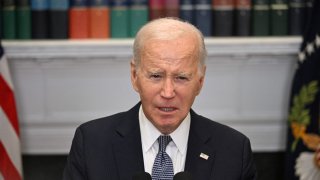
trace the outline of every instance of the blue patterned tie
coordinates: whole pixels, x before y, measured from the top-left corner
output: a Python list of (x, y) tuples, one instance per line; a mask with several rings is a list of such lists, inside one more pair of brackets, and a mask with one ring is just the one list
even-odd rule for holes
[(152, 180), (172, 180), (173, 178), (174, 173), (173, 172), (173, 166), (172, 161), (168, 154), (165, 152), (166, 148), (166, 147), (169, 143), (172, 140), (170, 136), (159, 136), (158, 140), (159, 146), (159, 150), (157, 155), (155, 159), (152, 171)]

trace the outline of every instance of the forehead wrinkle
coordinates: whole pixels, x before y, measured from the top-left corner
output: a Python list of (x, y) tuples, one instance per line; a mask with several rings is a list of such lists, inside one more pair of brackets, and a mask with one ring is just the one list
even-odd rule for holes
[[(175, 59), (186, 59), (191, 58), (198, 59), (198, 48), (195, 42), (194, 37), (190, 36), (189, 38), (182, 38), (182, 37), (174, 39), (167, 40), (155, 39), (150, 39), (146, 42), (142, 52), (144, 52), (145, 55), (149, 56), (155, 56), (158, 58), (163, 59), (163, 56), (167, 57), (168, 56), (176, 56), (177, 54), (181, 55)], [(158, 50), (159, 48), (163, 49), (167, 49), (167, 51), (162, 52), (164, 53), (157, 52), (157, 48)], [(173, 46), (176, 47), (180, 47), (176, 49), (169, 49)]]
[(185, 68), (190, 69), (188, 68), (192, 69), (193, 66), (197, 66), (198, 61), (197, 60), (192, 53), (185, 54), (180, 58), (159, 58), (156, 54), (147, 52), (145, 52), (145, 53), (141, 59), (143, 66), (150, 69), (159, 69), (166, 68), (163, 66), (169, 66), (169, 70), (173, 68), (178, 70), (182, 68), (185, 69)]
[(165, 58), (163, 59), (151, 58), (147, 60), (146, 59), (145, 67), (151, 70), (158, 70), (165, 71), (165, 69), (172, 71), (181, 71), (182, 73), (181, 69), (185, 69), (186, 66), (188, 70), (190, 66), (191, 69), (190, 63), (183, 63), (189, 59), (177, 59)]
[(160, 64), (175, 65), (180, 66), (178, 65), (185, 63), (183, 62), (188, 62), (184, 64), (187, 65), (189, 65), (195, 62), (197, 62), (197, 59), (194, 54), (190, 53), (183, 54), (182, 56), (177, 58), (165, 57), (161, 57), (161, 54), (159, 53), (151, 53), (147, 51), (146, 51), (142, 57), (141, 60), (145, 63), (149, 65), (156, 65), (156, 66)]
[[(193, 68), (181, 68), (181, 66), (171, 66), (170, 64), (166, 64), (166, 67), (159, 66), (159, 63), (149, 63), (151, 64), (146, 64), (144, 70), (147, 74), (154, 73), (167, 74), (165, 75), (172, 76), (179, 76), (194, 77), (192, 76), (196, 73)], [(169, 69), (165, 69), (167, 68), (168, 65), (169, 67)], [(198, 68), (197, 69), (198, 71)]]

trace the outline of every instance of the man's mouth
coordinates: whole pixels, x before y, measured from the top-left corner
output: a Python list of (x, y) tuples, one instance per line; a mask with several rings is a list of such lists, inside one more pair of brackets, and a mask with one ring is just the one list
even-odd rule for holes
[(162, 111), (167, 112), (171, 112), (177, 109), (173, 107), (160, 107), (159, 109)]

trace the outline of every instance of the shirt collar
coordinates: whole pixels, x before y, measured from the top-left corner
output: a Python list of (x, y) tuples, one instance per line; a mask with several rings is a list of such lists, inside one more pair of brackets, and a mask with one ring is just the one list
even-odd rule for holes
[[(142, 139), (141, 137), (143, 151), (144, 153), (150, 150), (156, 141), (157, 139), (161, 134), (161, 132), (148, 120), (143, 111), (142, 106), (140, 106), (139, 113), (139, 122), (141, 134)], [(177, 147), (180, 153), (185, 154), (187, 150), (187, 146), (189, 133), (191, 119), (190, 117), (190, 113), (188, 113), (188, 114), (177, 129), (173, 132), (170, 135), (174, 143)]]

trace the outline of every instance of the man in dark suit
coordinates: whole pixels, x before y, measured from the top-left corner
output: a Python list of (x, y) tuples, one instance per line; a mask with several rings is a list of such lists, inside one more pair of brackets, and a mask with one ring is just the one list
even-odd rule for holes
[[(131, 62), (131, 81), (134, 89), (139, 93), (141, 102), (128, 111), (82, 124), (76, 131), (63, 176), (65, 180), (80, 180), (84, 179), (91, 180), (130, 180), (136, 173), (143, 172), (151, 173), (153, 179), (172, 179), (173, 174), (183, 171), (190, 172), (194, 180), (243, 180), (256, 179), (256, 173), (249, 139), (244, 135), (233, 129), (196, 114), (191, 108), (195, 98), (200, 92), (203, 85), (206, 68), (205, 64), (206, 52), (203, 37), (200, 31), (191, 24), (170, 18), (165, 18), (152, 21), (140, 29), (134, 42), (134, 56)], [(168, 142), (163, 147), (164, 141)]]

